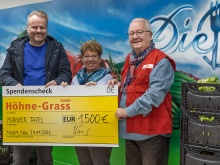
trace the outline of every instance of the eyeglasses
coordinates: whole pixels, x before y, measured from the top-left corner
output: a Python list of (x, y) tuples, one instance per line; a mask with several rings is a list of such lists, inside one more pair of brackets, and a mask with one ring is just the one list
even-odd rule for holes
[(84, 55), (83, 58), (87, 60), (90, 59), (90, 58), (94, 60), (95, 59), (100, 55)]
[(136, 33), (136, 36), (140, 36), (145, 32), (152, 32), (150, 31), (139, 30), (135, 32), (132, 31), (127, 33), (128, 36), (131, 37), (133, 37)]

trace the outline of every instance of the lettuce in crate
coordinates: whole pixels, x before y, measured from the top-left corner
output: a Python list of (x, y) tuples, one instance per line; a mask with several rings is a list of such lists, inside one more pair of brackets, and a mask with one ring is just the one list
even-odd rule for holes
[[(197, 82), (197, 83), (201, 83), (216, 84), (220, 84), (219, 78), (216, 76), (210, 76), (210, 77), (198, 79)], [(215, 86), (210, 86), (206, 85), (208, 86), (203, 85), (205, 86), (200, 86), (199, 85), (198, 90), (206, 92), (213, 92), (217, 89), (216, 88)]]

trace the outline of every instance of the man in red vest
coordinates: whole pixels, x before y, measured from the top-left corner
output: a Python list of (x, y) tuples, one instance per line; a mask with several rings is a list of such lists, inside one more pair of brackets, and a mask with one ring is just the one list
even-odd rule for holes
[(152, 38), (152, 31), (150, 23), (146, 18), (136, 18), (131, 21), (128, 32), (129, 41), (132, 49), (126, 58), (121, 74), (121, 83), (114, 79), (109, 81), (108, 85), (118, 84), (119, 88), (119, 107), (116, 111), (116, 116), (119, 120), (119, 136), (126, 139), (126, 165), (167, 165), (168, 163), (169, 146), (170, 136), (172, 132), (172, 99), (169, 90), (174, 80), (175, 62), (167, 55), (161, 51), (155, 48), (155, 45)]

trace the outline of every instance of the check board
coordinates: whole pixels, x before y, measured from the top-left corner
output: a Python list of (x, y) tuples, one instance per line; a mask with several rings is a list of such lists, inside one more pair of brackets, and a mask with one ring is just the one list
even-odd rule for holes
[(118, 87), (116, 86), (108, 87), (107, 85), (87, 86), (72, 86), (61, 87), (63, 86), (51, 86), (47, 88), (40, 86), (24, 86), (20, 87), (10, 86), (3, 86), (2, 89), (3, 101), (2, 105), (3, 113), (3, 145), (30, 145), (53, 146), (105, 146), (118, 147), (118, 121), (115, 116), (115, 112), (118, 106)]

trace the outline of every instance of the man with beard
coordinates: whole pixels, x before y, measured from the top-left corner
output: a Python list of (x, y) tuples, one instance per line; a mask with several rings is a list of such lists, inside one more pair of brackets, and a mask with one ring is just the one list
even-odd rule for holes
[[(48, 17), (46, 13), (42, 11), (34, 11), (30, 13), (27, 19), (27, 30), (28, 36), (17, 39), (12, 42), (10, 46), (7, 50), (7, 54), (4, 62), (2, 67), (0, 71), (0, 86), (40, 86), (44, 85), (46, 87), (53, 85), (60, 85), (62, 81), (70, 83), (71, 79), (71, 74), (70, 65), (65, 51), (63, 45), (54, 38), (48, 35), (47, 34), (48, 21)], [(13, 165), (29, 165), (29, 157), (31, 153), (33, 146), (13, 146)], [(52, 150), (52, 146), (35, 146), (38, 160), (37, 165), (53, 165)]]

